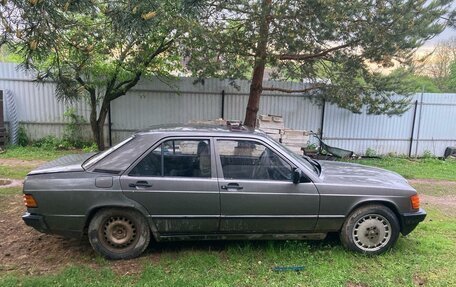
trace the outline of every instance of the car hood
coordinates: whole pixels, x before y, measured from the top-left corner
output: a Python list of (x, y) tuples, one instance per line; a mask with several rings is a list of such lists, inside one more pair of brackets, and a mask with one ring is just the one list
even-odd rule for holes
[(31, 171), (28, 175), (33, 175), (47, 173), (70, 172), (83, 171), (82, 164), (89, 158), (96, 153), (87, 153), (85, 154), (75, 154), (64, 156), (53, 161), (48, 162)]
[(347, 185), (356, 185), (382, 187), (410, 188), (410, 186), (405, 178), (394, 172), (379, 168), (357, 164), (352, 163), (329, 161), (319, 161), (322, 167), (321, 178), (324, 183)]

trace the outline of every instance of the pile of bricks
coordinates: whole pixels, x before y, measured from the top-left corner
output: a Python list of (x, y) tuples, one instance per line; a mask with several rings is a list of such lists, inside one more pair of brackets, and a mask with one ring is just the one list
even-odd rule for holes
[(302, 154), (302, 148), (307, 147), (309, 139), (309, 132), (302, 130), (294, 130), (285, 128), (284, 120), (282, 116), (270, 115), (260, 115), (257, 120), (257, 128), (263, 131), (271, 137), (280, 142), (292, 151), (298, 154)]

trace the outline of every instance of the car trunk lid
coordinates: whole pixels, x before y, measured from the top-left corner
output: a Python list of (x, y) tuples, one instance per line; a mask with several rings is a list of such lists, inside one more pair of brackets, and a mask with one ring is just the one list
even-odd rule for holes
[(89, 158), (96, 153), (87, 153), (85, 154), (74, 154), (68, 155), (46, 163), (31, 171), (28, 175), (33, 175), (47, 173), (72, 172), (83, 171), (82, 164)]

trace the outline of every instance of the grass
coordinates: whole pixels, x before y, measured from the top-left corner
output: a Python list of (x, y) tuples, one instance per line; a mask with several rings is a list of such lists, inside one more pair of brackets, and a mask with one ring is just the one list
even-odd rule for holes
[(396, 172), (408, 179), (430, 179), (449, 180), (456, 181), (456, 160), (450, 159), (445, 161), (433, 158), (421, 159), (395, 158), (393, 156), (380, 159), (363, 159), (352, 161), (357, 163), (379, 167), (391, 170)]
[[(48, 161), (53, 160), (60, 157), (68, 154), (79, 153), (82, 151), (78, 150), (54, 150), (29, 146), (25, 147), (19, 146), (11, 146), (6, 149), (3, 153), (0, 153), (0, 178), (22, 179), (26, 176), (28, 172), (35, 168), (35, 167), (40, 164), (35, 161)], [(2, 163), (2, 159), (12, 159), (22, 161), (24, 161), (19, 164), (14, 164)]]
[(20, 194), (22, 193), (22, 187), (9, 187), (5, 188), (0, 188), (0, 198), (1, 200), (1, 196), (7, 196), (11, 195)]
[(20, 146), (11, 146), (6, 149), (4, 153), (0, 153), (0, 164), (2, 158), (8, 159), (12, 158), (20, 160), (40, 160), (49, 161), (60, 157), (68, 154), (81, 153), (81, 150), (55, 150), (43, 148), (28, 146), (24, 147)]
[(35, 167), (33, 166), (18, 166), (2, 165), (0, 162), (0, 178), (19, 179), (24, 179), (25, 177), (28, 173), (30, 171)]

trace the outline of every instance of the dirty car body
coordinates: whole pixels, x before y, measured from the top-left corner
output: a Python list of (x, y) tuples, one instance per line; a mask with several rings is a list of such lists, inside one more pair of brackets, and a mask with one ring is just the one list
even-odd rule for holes
[(109, 150), (100, 153), (68, 156), (49, 163), (29, 173), (23, 187), (28, 212), (22, 217), (26, 224), (42, 232), (71, 236), (80, 236), (87, 234), (94, 249), (108, 258), (117, 259), (137, 257), (147, 246), (151, 237), (154, 241), (212, 239), (323, 239), (328, 232), (340, 232), (342, 244), (351, 250), (375, 254), (385, 252), (393, 245), (400, 233), (407, 236), (427, 214), (420, 208), (416, 191), (398, 174), (386, 170), (349, 163), (316, 161), (295, 154), (262, 132), (218, 126), (158, 126), (139, 132)]

